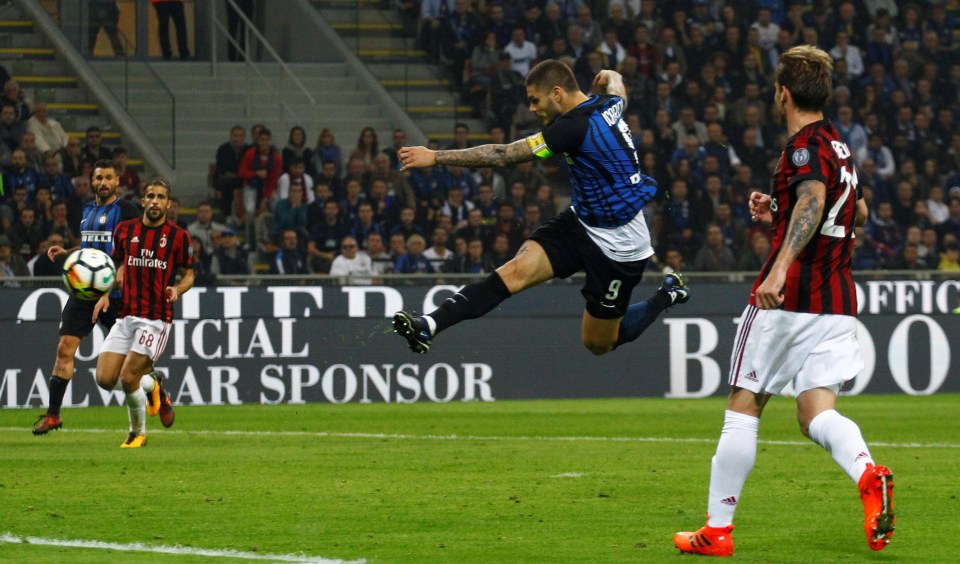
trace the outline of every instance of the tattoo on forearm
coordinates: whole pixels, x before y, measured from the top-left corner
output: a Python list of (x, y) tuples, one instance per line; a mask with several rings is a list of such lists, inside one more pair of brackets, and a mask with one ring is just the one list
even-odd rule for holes
[(813, 194), (809, 184), (814, 181), (804, 181), (797, 187), (798, 199), (793, 211), (786, 235), (787, 250), (794, 256), (798, 256), (817, 231), (822, 215), (821, 201)]
[(470, 167), (480, 167), (493, 166), (502, 167), (534, 158), (525, 139), (508, 144), (493, 144), (483, 145), (466, 149), (452, 150), (441, 150), (436, 153), (436, 164)]

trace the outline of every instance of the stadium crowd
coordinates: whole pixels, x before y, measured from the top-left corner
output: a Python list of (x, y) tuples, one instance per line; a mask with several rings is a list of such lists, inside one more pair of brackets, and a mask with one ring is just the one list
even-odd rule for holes
[[(644, 209), (658, 255), (655, 267), (687, 271), (759, 270), (770, 250), (769, 232), (751, 223), (746, 200), (752, 190), (766, 191), (787, 137), (772, 99), (772, 78), (780, 53), (797, 44), (817, 45), (834, 57), (834, 93), (827, 110), (857, 162), (856, 183), (870, 207), (870, 220), (857, 230), (854, 269), (930, 269), (960, 272), (960, 4), (954, 1), (814, 0), (735, 2), (720, 0), (531, 0), (511, 2), (455, 0), (396, 1), (397, 9), (418, 17), (419, 40), (429, 60), (447, 72), (463, 100), (486, 125), (491, 143), (508, 143), (541, 127), (527, 108), (522, 77), (539, 59), (554, 58), (569, 63), (585, 91), (600, 69), (615, 69), (623, 75), (629, 96), (626, 121), (645, 172), (659, 181), (659, 196)], [(330, 129), (321, 130), (313, 146), (304, 127), (292, 127), (285, 140), (259, 123), (248, 131), (237, 125), (216, 152), (212, 199), (197, 207), (196, 220), (188, 225), (198, 255), (198, 285), (219, 275), (255, 272), (352, 274), (460, 272), (489, 273), (511, 257), (530, 230), (557, 213), (569, 188), (563, 158), (501, 169), (442, 167), (399, 173), (396, 151), (407, 142), (405, 130), (394, 130), (389, 144), (367, 126), (342, 150)], [(122, 147), (110, 154), (100, 144), (100, 130), (91, 127), (83, 144), (64, 135), (41, 103), (29, 105), (17, 83), (7, 78), (0, 106), (0, 163), (5, 169), (0, 197), (0, 274), (50, 274), (43, 245), (77, 242), (79, 207), (90, 198), (89, 165), (100, 157), (126, 158)], [(121, 163), (124, 197), (137, 197), (140, 180)], [(458, 122), (448, 149), (471, 146), (469, 127)]]

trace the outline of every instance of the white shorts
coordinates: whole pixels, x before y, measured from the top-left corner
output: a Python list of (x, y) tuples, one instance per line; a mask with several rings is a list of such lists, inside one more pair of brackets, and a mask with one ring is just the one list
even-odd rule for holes
[(846, 315), (802, 313), (773, 309), (762, 310), (748, 304), (743, 314), (731, 358), (729, 384), (760, 394), (778, 394), (791, 382), (795, 395), (813, 388), (824, 387), (839, 392), (842, 383), (855, 377), (864, 367), (857, 335), (857, 319)]
[(154, 320), (131, 316), (125, 316), (116, 321), (102, 345), (100, 352), (110, 352), (125, 355), (132, 351), (148, 357), (155, 361), (160, 357), (168, 341), (170, 324), (160, 320)]

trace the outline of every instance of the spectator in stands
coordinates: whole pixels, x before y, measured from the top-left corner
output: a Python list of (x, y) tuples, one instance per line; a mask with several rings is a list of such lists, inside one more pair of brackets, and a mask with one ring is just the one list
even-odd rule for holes
[(364, 242), (368, 239), (370, 234), (375, 233), (383, 235), (385, 231), (384, 225), (375, 220), (375, 216), (372, 204), (367, 201), (361, 201), (358, 207), (357, 216), (349, 226), (348, 234), (357, 242)]
[(183, 0), (150, 0), (156, 11), (158, 22), (158, 30), (161, 52), (164, 60), (170, 60), (172, 56), (169, 34), (169, 26), (171, 19), (174, 25), (178, 49), (179, 58), (184, 61), (190, 59), (190, 52), (188, 46), (185, 14)]
[(246, 22), (241, 18), (241, 14), (249, 20), (253, 20), (255, 8), (254, 4), (254, 0), (233, 0), (235, 1), (226, 3), (227, 19), (227, 27), (229, 35), (234, 41), (228, 41), (227, 51), (229, 61), (242, 61), (247, 55), (247, 34), (249, 33)]
[(277, 188), (271, 198), (271, 207), (275, 206), (277, 201), (288, 198), (292, 186), (298, 185), (303, 187), (306, 195), (305, 201), (308, 205), (313, 202), (315, 197), (313, 179), (306, 171), (306, 165), (304, 160), (300, 156), (292, 155), (289, 163), (284, 157), (284, 162), (287, 169), (278, 179), (277, 184)]
[(372, 264), (372, 269), (374, 274), (381, 274), (392, 273), (394, 270), (394, 262), (389, 253), (385, 251), (383, 236), (378, 233), (371, 233), (368, 237), (365, 243), (365, 252), (371, 258)]
[(960, 190), (951, 189), (951, 197), (948, 206), (949, 211), (948, 216), (945, 220), (936, 226), (940, 240), (945, 241), (952, 236), (953, 240), (960, 241)]
[(922, 228), (921, 241), (919, 248), (919, 254), (924, 260), (928, 269), (936, 269), (939, 263), (941, 247), (939, 243), (938, 232), (932, 227)]
[[(334, 258), (329, 273), (332, 276), (367, 276), (375, 274), (373, 267), (371, 258), (365, 253), (359, 250), (358, 241), (353, 237), (349, 235), (341, 239), (341, 254)], [(354, 282), (365, 282), (363, 280)]]
[(12, 242), (13, 251), (21, 256), (25, 264), (31, 260), (36, 254), (40, 243), (45, 238), (45, 234), (41, 232), (41, 227), (36, 217), (36, 210), (32, 207), (25, 207), (19, 211), (18, 217), (8, 234)]
[[(495, 270), (485, 261), (484, 246), (482, 240), (477, 238), (468, 240), (466, 253), (458, 255), (448, 267), (448, 272), (454, 273), (477, 274), (493, 272)], [(458, 239), (464, 240), (459, 235)]]
[(427, 53), (429, 60), (434, 63), (439, 61), (440, 53), (440, 40), (441, 28), (454, 9), (454, 0), (421, 0), (421, 9), (420, 44)]
[(853, 109), (849, 106), (841, 106), (838, 110), (838, 120), (833, 123), (838, 131), (842, 140), (846, 143), (851, 152), (855, 155), (865, 152), (868, 144), (867, 133), (863, 126), (853, 120)]
[(60, 276), (62, 273), (62, 269), (67, 257), (67, 254), (60, 254), (56, 260), (50, 260), (47, 251), (51, 246), (58, 246), (62, 248), (71, 248), (66, 246), (66, 242), (63, 237), (56, 233), (51, 233), (45, 240), (41, 242), (36, 255), (27, 264), (30, 275), (39, 277), (44, 276)]
[[(474, 47), (470, 57), (470, 74), (469, 79), (465, 87), (467, 98), (473, 110), (474, 117), (481, 117), (486, 108), (486, 99), (489, 91), (490, 79), (497, 70), (499, 56), (501, 53), (500, 46), (505, 43), (498, 43), (496, 31), (488, 30), (484, 35), (483, 41), (479, 43)], [(498, 12), (502, 15), (502, 7), (495, 5), (490, 10), (498, 8)]]
[[(357, 145), (349, 156), (349, 160), (360, 159), (363, 163), (364, 167), (368, 170), (372, 166), (375, 156), (379, 153), (377, 133), (373, 128), (368, 126), (362, 129), (358, 138)], [(348, 168), (348, 174), (350, 173)]]
[(113, 149), (112, 154), (113, 161), (116, 166), (116, 172), (120, 180), (119, 185), (121, 196), (129, 200), (133, 200), (139, 204), (141, 193), (141, 182), (139, 176), (136, 171), (127, 166), (128, 156), (127, 150), (123, 146), (118, 146)]
[(406, 238), (406, 253), (402, 255), (396, 260), (395, 267), (395, 271), (401, 274), (424, 273), (433, 273), (435, 272), (431, 263), (424, 255), (426, 245), (425, 240), (422, 235), (415, 233)]
[(50, 187), (45, 185), (38, 185), (35, 194), (33, 205), (36, 214), (35, 219), (40, 228), (41, 233), (45, 239), (49, 235), (52, 218), (52, 200)]
[(267, 210), (266, 201), (272, 196), (283, 168), (281, 154), (271, 145), (272, 135), (269, 129), (264, 128), (260, 132), (255, 145), (247, 149), (241, 161), (238, 173), (243, 182), (243, 215), (241, 219), (246, 227), (246, 241), (254, 240), (254, 220), (256, 216)]
[(534, 43), (526, 39), (524, 28), (520, 25), (513, 27), (511, 34), (511, 40), (503, 48), (503, 52), (509, 55), (511, 60), (511, 69), (523, 78), (530, 70), (531, 65), (538, 55), (537, 48)]
[(222, 233), (226, 228), (226, 226), (213, 220), (212, 206), (210, 202), (201, 202), (196, 209), (196, 216), (195, 221), (189, 224), (187, 229), (192, 239), (199, 240), (203, 243), (205, 251), (209, 254), (214, 251), (213, 233)]
[(83, 162), (92, 164), (101, 160), (108, 160), (112, 159), (112, 155), (111, 151), (102, 145), (102, 140), (103, 132), (98, 126), (89, 126), (86, 131), (85, 143), (81, 153), (81, 158)]
[(21, 138), (21, 142), (18, 148), (23, 151), (27, 159), (28, 167), (39, 173), (42, 172), (44, 154), (36, 148), (35, 137), (33, 133), (26, 131)]
[(887, 201), (881, 201), (876, 204), (876, 212), (872, 214), (865, 226), (865, 230), (867, 237), (867, 244), (875, 249), (879, 262), (878, 266), (882, 268), (889, 268), (895, 262), (903, 244), (903, 236), (899, 227), (893, 219), (893, 209), (891, 203)]
[(17, 149), (12, 152), (11, 162), (3, 179), (4, 185), (8, 190), (18, 187), (25, 187), (27, 191), (27, 198), (29, 202), (33, 201), (35, 193), (39, 180), (39, 175), (36, 170), (30, 167), (24, 151), (20, 149)]
[(66, 146), (69, 138), (59, 121), (49, 117), (47, 103), (37, 101), (34, 105), (34, 113), (27, 122), (26, 131), (33, 133), (35, 137), (37, 149), (47, 155), (55, 154)]
[(221, 231), (218, 245), (213, 251), (209, 266), (209, 272), (215, 276), (226, 275), (249, 275), (253, 273), (252, 258), (247, 250), (239, 244), (236, 231), (231, 228), (226, 228)]
[(346, 192), (344, 198), (340, 200), (339, 204), (340, 210), (340, 216), (346, 225), (350, 225), (357, 217), (360, 203), (367, 200), (362, 191), (361, 181), (357, 179), (349, 179), (346, 183)]
[(395, 128), (392, 133), (392, 145), (381, 152), (387, 155), (389, 159), (391, 168), (398, 169), (399, 161), (397, 154), (400, 148), (406, 146), (407, 142), (407, 136), (406, 131), (402, 128)]
[(490, 270), (494, 271), (511, 260), (515, 254), (511, 249), (510, 239), (506, 233), (497, 233), (494, 237), (492, 242), (490, 251), (486, 257), (486, 262)]
[(345, 195), (345, 185), (342, 179), (336, 174), (336, 164), (332, 161), (325, 161), (322, 165), (319, 175), (315, 178), (316, 184), (323, 184), (328, 186), (334, 199), (340, 199)]
[(94, 56), (99, 33), (102, 28), (110, 43), (114, 54), (120, 58), (126, 54), (119, 32), (118, 27), (120, 12), (115, 0), (89, 0), (88, 5), (89, 14), (88, 23), (88, 55)]
[(184, 230), (188, 230), (189, 225), (184, 218), (180, 218), (181, 201), (176, 197), (170, 197), (170, 204), (167, 211), (167, 220), (173, 223)]
[(440, 30), (440, 47), (442, 60), (450, 72), (454, 89), (460, 91), (464, 83), (464, 69), (471, 56), (473, 49), (481, 40), (481, 24), (478, 17), (471, 11), (470, 0), (454, 0), (454, 9), (442, 24)]
[(68, 138), (66, 145), (58, 154), (58, 158), (61, 164), (61, 171), (70, 178), (73, 178), (81, 175), (83, 170), (83, 158), (82, 154), (81, 143), (78, 138)]
[(330, 199), (323, 204), (323, 219), (311, 227), (310, 239), (307, 248), (311, 271), (315, 273), (324, 273), (329, 272), (330, 266), (339, 248), (340, 241), (346, 234), (346, 228), (340, 218), (340, 209), (336, 200)]
[(436, 227), (433, 231), (431, 239), (431, 247), (424, 252), (424, 256), (430, 260), (435, 272), (447, 272), (446, 266), (453, 258), (453, 253), (447, 246), (449, 235), (448, 231), (441, 227)]
[[(343, 173), (343, 158), (341, 149), (335, 140), (333, 133), (327, 128), (323, 128), (320, 133), (311, 159), (311, 167), (319, 176), (325, 167), (325, 163), (333, 163), (334, 171), (330, 174), (324, 174), (330, 179), (334, 178), (339, 179)], [(330, 185), (336, 194), (338, 186)]]
[(21, 283), (7, 279), (14, 277), (29, 277), (30, 273), (26, 263), (20, 255), (13, 252), (13, 244), (9, 237), (4, 234), (0, 234), (0, 283), (6, 287), (19, 287)]
[(946, 220), (949, 215), (949, 207), (944, 201), (944, 193), (942, 188), (938, 185), (934, 185), (929, 188), (926, 203), (928, 211), (929, 217), (933, 225), (937, 225)]
[(7, 150), (12, 151), (18, 147), (21, 139), (25, 131), (25, 127), (23, 123), (17, 121), (15, 107), (8, 103), (4, 103), (0, 109), (0, 141), (5, 145)]
[(390, 157), (384, 153), (380, 153), (374, 159), (373, 169), (370, 178), (370, 185), (372, 189), (377, 180), (383, 180), (386, 185), (386, 196), (392, 200), (392, 210), (388, 212), (379, 208), (374, 209), (376, 215), (386, 215), (386, 220), (395, 221), (400, 210), (404, 207), (417, 207), (418, 203), (417, 198), (405, 174), (401, 172), (395, 167), (391, 165)]
[(508, 53), (501, 53), (498, 58), (498, 64), (496, 72), (491, 76), (487, 104), (487, 124), (499, 126), (504, 132), (514, 132), (514, 119), (525, 92), (522, 75), (513, 70), (512, 59)]
[(313, 151), (306, 143), (307, 138), (305, 129), (301, 126), (297, 125), (291, 128), (288, 138), (288, 142), (281, 154), (284, 165), (284, 170), (289, 172), (293, 157), (298, 157), (305, 166), (312, 162), (313, 155)]
[[(79, 234), (69, 225), (66, 201), (58, 200), (51, 203), (51, 221), (49, 227), (49, 233), (58, 235), (67, 243), (63, 247), (68, 249), (73, 248), (79, 245)], [(2, 213), (2, 208), (0, 208), (0, 213)]]
[(743, 271), (756, 272), (760, 271), (768, 259), (771, 251), (771, 245), (769, 237), (762, 231), (756, 230), (751, 233), (749, 247), (743, 254), (737, 264), (737, 270)]
[(370, 204), (373, 211), (374, 221), (386, 225), (396, 223), (400, 208), (396, 203), (394, 197), (388, 194), (387, 184), (385, 180), (381, 178), (372, 180), (366, 200)]
[(282, 233), (286, 231), (295, 231), (303, 239), (308, 238), (307, 219), (307, 206), (304, 184), (295, 183), (290, 185), (288, 197), (277, 201), (273, 211), (273, 216), (271, 230), (271, 236), (278, 241)]
[(705, 245), (698, 251), (693, 264), (693, 268), (698, 271), (709, 272), (731, 271), (736, 269), (737, 263), (736, 259), (730, 248), (726, 246), (722, 228), (712, 221), (707, 227)]
[(4, 93), (0, 101), (0, 105), (9, 105), (13, 106), (15, 114), (15, 121), (26, 127), (27, 122), (31, 116), (30, 105), (27, 100), (24, 92), (17, 81), (12, 79), (4, 82)]
[(271, 263), (271, 273), (285, 275), (296, 275), (300, 276), (308, 274), (307, 264), (303, 254), (298, 250), (299, 244), (297, 232), (293, 230), (288, 230), (283, 232), (279, 250)]
[(616, 29), (613, 27), (607, 26), (603, 33), (603, 39), (597, 50), (606, 59), (603, 67), (621, 72), (626, 56), (626, 48), (619, 42)]

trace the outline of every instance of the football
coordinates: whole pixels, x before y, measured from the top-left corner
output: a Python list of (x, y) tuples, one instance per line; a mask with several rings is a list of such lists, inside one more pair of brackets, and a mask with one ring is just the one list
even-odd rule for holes
[(71, 294), (79, 299), (88, 300), (96, 300), (111, 290), (114, 284), (116, 273), (112, 259), (105, 252), (91, 248), (84, 248), (75, 251), (69, 255), (64, 264), (62, 273), (64, 282)]

